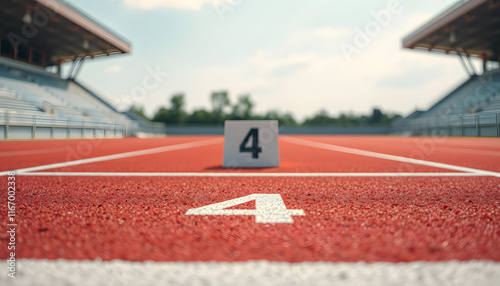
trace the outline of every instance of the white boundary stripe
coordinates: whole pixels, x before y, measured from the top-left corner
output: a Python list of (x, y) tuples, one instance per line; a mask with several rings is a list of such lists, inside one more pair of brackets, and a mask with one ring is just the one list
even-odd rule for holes
[(156, 172), (150, 172), (146, 173), (142, 172), (34, 172), (30, 173), (20, 173), (19, 176), (53, 176), (57, 177), (74, 176), (110, 177), (467, 177), (490, 176), (489, 174), (475, 173), (463, 173), (459, 172), (455, 173), (225, 173), (221, 172), (217, 173), (201, 172), (188, 172), (184, 173), (178, 172), (164, 173)]
[(426, 262), (420, 261), (405, 263), (397, 263), (377, 262), (373, 263), (359, 262), (350, 263), (346, 262), (309, 262), (295, 263), (260, 261), (234, 262), (134, 262), (119, 260), (108, 261), (90, 260), (85, 261), (32, 259), (16, 259), (16, 279), (8, 278), (5, 266), (0, 277), (0, 285), (38, 285), (42, 286), (83, 285), (101, 286), (116, 285), (219, 285), (223, 286), (244, 285), (385, 285), (434, 285), (438, 286), (449, 285), (496, 285), (500, 279), (500, 263), (489, 261), (466, 261)]
[[(152, 154), (164, 152), (180, 150), (187, 149), (209, 145), (218, 143), (223, 141), (222, 137), (216, 139), (212, 139), (193, 142), (179, 144), (136, 151), (122, 153), (97, 157), (65, 162), (51, 164), (33, 167), (26, 168), (15, 170), (16, 174), (21, 174), (25, 173), (56, 168), (66, 167), (78, 165), (112, 160), (125, 158)], [(8, 171), (3, 171), (5, 172), (0, 172), (0, 176), (8, 175)]]
[(498, 177), (500, 177), (500, 173), (496, 172), (477, 169), (441, 163), (410, 158), (374, 152), (351, 148), (330, 144), (290, 137), (283, 137), (282, 139), (288, 142), (300, 145), (312, 147), (320, 149), (335, 151), (339, 152), (370, 157), (383, 159), (401, 162), (421, 165), (439, 168), (452, 170), (464, 172), (480, 174)]

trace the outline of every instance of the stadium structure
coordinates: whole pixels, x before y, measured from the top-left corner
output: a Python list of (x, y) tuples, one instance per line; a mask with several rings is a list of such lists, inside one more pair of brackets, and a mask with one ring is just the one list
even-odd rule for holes
[[(143, 128), (147, 128), (149, 123), (130, 113), (121, 113), (100, 96), (75, 80), (85, 61), (98, 57), (130, 53), (131, 45), (124, 39), (67, 3), (59, 0), (3, 0), (0, 9), (0, 40), (1, 44), (0, 69), (0, 139), (84, 138), (107, 137), (121, 137), (135, 134)], [(66, 76), (61, 75), (63, 64), (70, 66)]]
[[(170, 136), (144, 139), (0, 140), (0, 205), (5, 206), (0, 212), (0, 285), (76, 285), (80, 286), (137, 285), (432, 285), (498, 285), (500, 280), (500, 138), (448, 137), (444, 140), (430, 137), (374, 136), (284, 135), (273, 121), (235, 122), (229, 135)], [(74, 77), (85, 60), (95, 57), (130, 52), (130, 44), (62, 2), (51, 0), (2, 0), (0, 11), (0, 34), (3, 50), (0, 64), (1, 106), (5, 116), (3, 137), (43, 138), (123, 136), (130, 132), (129, 126), (141, 123), (117, 111), (75, 81)], [(464, 1), (404, 41), (409, 48), (456, 53), (471, 68), (469, 57), (484, 57), (485, 73), (476, 75), (428, 111), (414, 114), (400, 123), (401, 128), (419, 134), (494, 135), (494, 124), (483, 121), (484, 114), (495, 114), (493, 89), (498, 87), (498, 50), (486, 47), (498, 38), (490, 30), (498, 31), (498, 24), (487, 24), (498, 15), (497, 1)], [(455, 116), (462, 118), (461, 125), (438, 125), (422, 128), (417, 124), (438, 124)], [(39, 25), (37, 35), (23, 34), (22, 27), (27, 23)], [(257, 167), (254, 160), (264, 163), (276, 160), (278, 154), (280, 167)], [(465, 124), (465, 116), (476, 116), (478, 130)], [(71, 66), (69, 78), (61, 76), (62, 64)], [(17, 35), (17, 47), (12, 51), (9, 35)], [(476, 32), (464, 30), (467, 19), (476, 28)], [(456, 31), (453, 37), (445, 33), (445, 28)], [(478, 99), (468, 106), (470, 95)], [(458, 49), (451, 49), (450, 36)], [(45, 22), (40, 13), (48, 15)]]
[[(460, 1), (403, 39), (403, 48), (412, 49), (452, 55), (460, 59), (470, 78), (456, 88), (426, 111), (417, 110), (405, 118), (395, 123), (393, 127), (397, 133), (404, 133), (414, 135), (484, 136), (500, 136), (500, 10), (500, 0), (471, 0)], [(482, 63), (482, 71), (477, 71), (470, 58), (480, 59)]]

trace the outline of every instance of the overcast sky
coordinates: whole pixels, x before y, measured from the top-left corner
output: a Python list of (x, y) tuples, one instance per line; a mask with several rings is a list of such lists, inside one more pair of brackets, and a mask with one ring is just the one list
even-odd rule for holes
[(324, 108), (333, 116), (342, 112), (369, 113), (374, 106), (389, 111), (407, 114), (418, 108), (425, 110), (468, 77), (457, 56), (435, 54), (402, 49), (402, 38), (457, 1), (443, 0), (360, 1), (298, 0), (70, 0), (72, 4), (131, 42), (132, 53), (87, 61), (77, 78), (121, 108), (133, 102), (144, 107), (148, 115), (152, 115), (160, 106), (166, 106), (171, 95), (177, 92), (185, 92), (188, 110), (210, 107), (209, 96), (213, 90), (228, 90), (232, 101), (242, 94), (250, 94), (256, 104), (255, 111), (262, 113), (268, 110), (292, 112), (299, 120)]

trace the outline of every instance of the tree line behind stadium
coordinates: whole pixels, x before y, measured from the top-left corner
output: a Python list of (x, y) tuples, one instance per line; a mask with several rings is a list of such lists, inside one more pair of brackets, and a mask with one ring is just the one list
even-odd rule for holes
[(359, 115), (351, 113), (342, 113), (337, 117), (329, 115), (327, 110), (323, 109), (311, 116), (300, 122), (294, 118), (293, 114), (287, 112), (283, 113), (272, 109), (264, 114), (255, 114), (253, 111), (255, 104), (252, 100), (250, 95), (243, 95), (239, 97), (235, 103), (231, 103), (227, 91), (219, 91), (211, 93), (210, 100), (212, 106), (212, 110), (202, 109), (198, 109), (194, 110), (190, 113), (185, 111), (185, 95), (181, 93), (174, 94), (170, 99), (170, 103), (169, 107), (160, 107), (151, 119), (145, 115), (143, 107), (134, 105), (130, 107), (130, 111), (134, 112), (148, 120), (155, 122), (162, 122), (171, 126), (196, 125), (205, 125), (209, 126), (222, 125), (225, 120), (278, 120), (280, 126), (336, 126), (340, 127), (349, 126), (390, 126), (393, 121), (401, 118), (401, 115), (393, 113), (385, 113), (378, 108), (373, 108), (371, 114), (363, 114)]

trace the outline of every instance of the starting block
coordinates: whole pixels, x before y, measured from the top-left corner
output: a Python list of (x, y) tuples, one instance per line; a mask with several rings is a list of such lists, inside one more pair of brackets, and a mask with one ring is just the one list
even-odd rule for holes
[(261, 167), (280, 167), (278, 139), (279, 132), (278, 121), (274, 120), (266, 120), (234, 121), (226, 120), (224, 131), (224, 150), (223, 167), (229, 168), (250, 167), (256, 168)]

